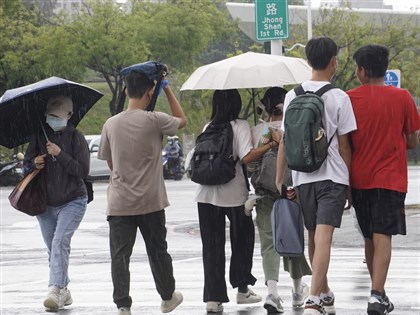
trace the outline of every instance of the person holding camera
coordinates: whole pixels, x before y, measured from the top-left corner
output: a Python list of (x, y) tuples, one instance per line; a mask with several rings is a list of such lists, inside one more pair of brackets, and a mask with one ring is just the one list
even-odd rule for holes
[(108, 199), (107, 218), (110, 229), (110, 246), (112, 279), (114, 288), (113, 295), (114, 302), (117, 306), (119, 315), (131, 315), (132, 298), (129, 293), (130, 285), (130, 277), (129, 264), (138, 228), (143, 236), (153, 276), (157, 290), (162, 299), (161, 308), (161, 313), (168, 313), (175, 309), (183, 300), (183, 296), (179, 291), (175, 291), (175, 280), (173, 274), (172, 259), (167, 250), (165, 219), (165, 209), (169, 204), (163, 179), (161, 159), (162, 141), (164, 135), (174, 136), (178, 130), (186, 125), (187, 119), (177, 99), (166, 81), (162, 85), (168, 101), (172, 115), (160, 112), (146, 111), (154, 92), (156, 82), (143, 72), (136, 65), (127, 71), (124, 77), (128, 99), (128, 109), (108, 119), (103, 127), (98, 155), (99, 159), (106, 160), (111, 170), (110, 183), (108, 190)]

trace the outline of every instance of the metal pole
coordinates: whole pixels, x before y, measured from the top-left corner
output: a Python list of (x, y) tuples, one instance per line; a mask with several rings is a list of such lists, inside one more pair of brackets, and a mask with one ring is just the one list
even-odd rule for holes
[(311, 4), (311, 0), (307, 0), (307, 10), (308, 8), (307, 15), (307, 23), (308, 41), (312, 38), (312, 13)]
[(282, 40), (272, 40), (271, 43), (271, 55), (277, 55), (281, 56), (283, 54), (282, 49)]

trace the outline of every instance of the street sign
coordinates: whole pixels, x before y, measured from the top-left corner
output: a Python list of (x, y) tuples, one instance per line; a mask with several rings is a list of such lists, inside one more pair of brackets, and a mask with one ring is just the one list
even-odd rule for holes
[(255, 0), (255, 19), (256, 39), (261, 41), (276, 40), (285, 39), (289, 37), (288, 24), (288, 5), (287, 0)]
[(385, 75), (384, 77), (384, 81), (385, 85), (390, 85), (401, 88), (401, 71), (397, 69), (393, 69), (395, 70), (387, 70)]

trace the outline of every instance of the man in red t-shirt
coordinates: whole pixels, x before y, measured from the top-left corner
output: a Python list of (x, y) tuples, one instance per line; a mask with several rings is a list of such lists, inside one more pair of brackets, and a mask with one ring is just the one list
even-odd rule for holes
[(420, 129), (420, 117), (413, 99), (407, 90), (385, 85), (384, 78), (388, 64), (389, 53), (387, 48), (379, 45), (367, 45), (357, 50), (353, 57), (357, 65), (356, 74), (362, 85), (347, 92), (351, 100), (358, 127), (351, 135), (353, 149), (351, 171), (351, 181), (353, 204), (356, 211), (357, 218), (365, 239), (365, 251), (366, 261), (371, 279), (371, 296), (368, 303), (367, 313), (371, 315), (387, 314), (395, 308), (386, 295), (384, 287), (391, 258), (392, 247), (391, 242), (392, 235), (400, 234), (405, 236), (406, 228), (404, 204), (407, 191), (407, 158), (406, 149), (416, 147), (416, 130)]

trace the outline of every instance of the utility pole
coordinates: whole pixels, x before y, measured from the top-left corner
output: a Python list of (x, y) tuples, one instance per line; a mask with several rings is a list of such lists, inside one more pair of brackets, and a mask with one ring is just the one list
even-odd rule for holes
[(308, 38), (308, 42), (312, 37), (312, 13), (311, 4), (311, 0), (307, 0), (307, 29), (308, 35), (307, 33)]

